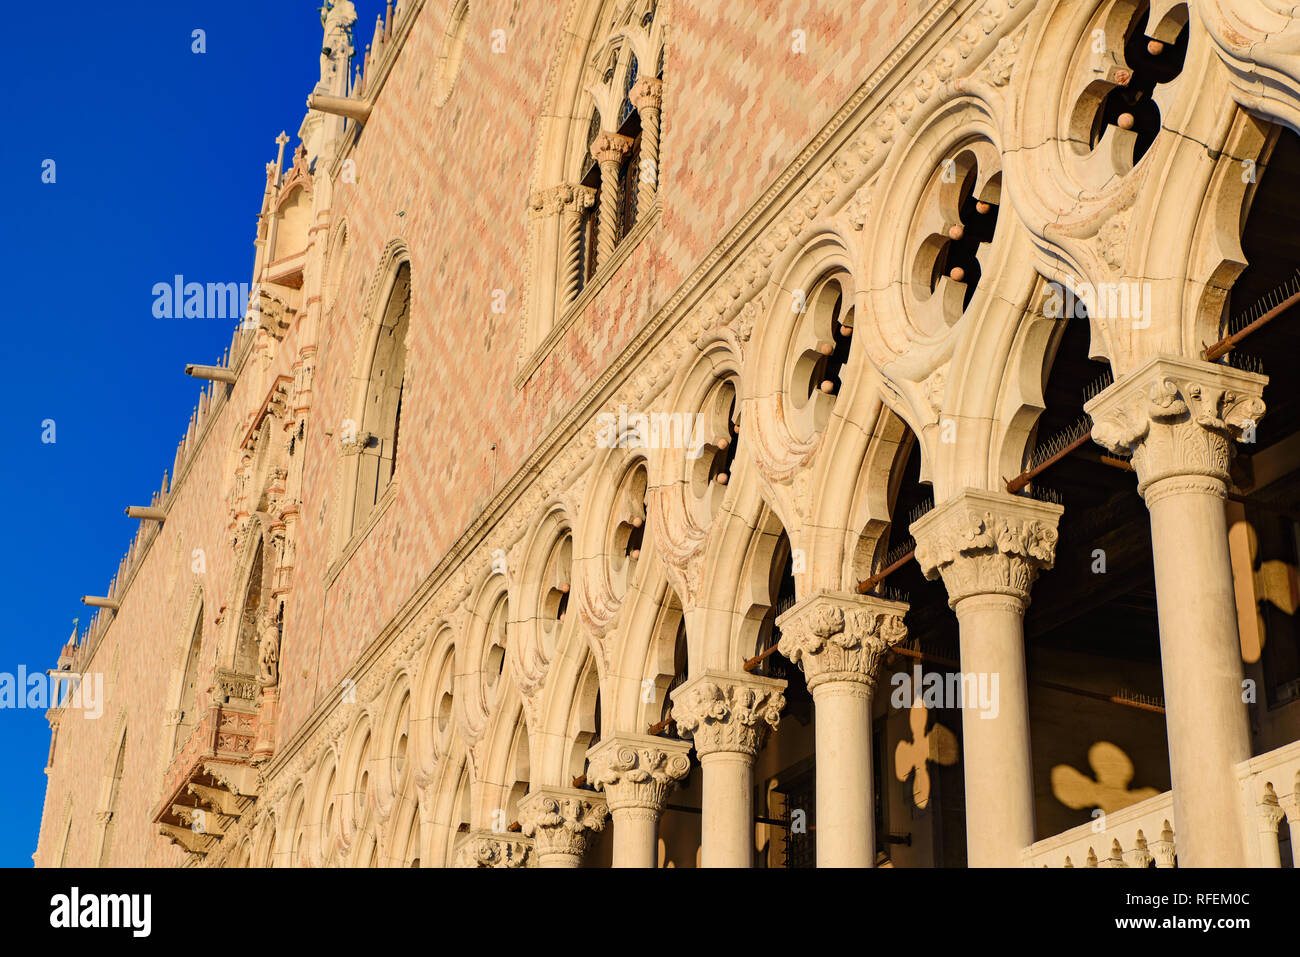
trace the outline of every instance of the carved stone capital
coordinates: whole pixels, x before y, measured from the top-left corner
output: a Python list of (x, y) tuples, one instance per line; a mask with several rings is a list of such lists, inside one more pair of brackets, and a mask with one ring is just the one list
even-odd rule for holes
[(1092, 439), (1115, 454), (1130, 454), (1139, 480), (1138, 489), (1150, 506), (1152, 486), (1171, 478), (1187, 479), (1223, 496), (1228, 484), (1232, 442), (1255, 427), (1266, 410), (1261, 394), (1268, 378), (1219, 364), (1170, 356), (1154, 356), (1119, 382), (1113, 384), (1084, 406), (1093, 420)]
[(743, 673), (728, 673), (707, 669), (674, 691), (672, 715), (681, 734), (694, 740), (696, 751), (701, 757), (720, 751), (757, 755), (768, 730), (777, 728), (785, 702), (783, 692), (786, 682)]
[(534, 216), (543, 218), (565, 213), (576, 215), (595, 204), (596, 191), (589, 187), (571, 184), (562, 184), (557, 186), (534, 192), (530, 198), (530, 208)]
[(536, 852), (541, 859), (552, 855), (579, 860), (585, 852), (588, 832), (603, 830), (608, 811), (607, 804), (592, 792), (568, 788), (539, 788), (526, 796), (520, 803), (520, 817), (523, 833), (533, 838)]
[(657, 77), (643, 76), (636, 81), (629, 92), (629, 99), (633, 107), (640, 112), (651, 110), (658, 111), (662, 109), (663, 81)]
[(483, 829), (477, 829), (469, 832), (457, 848), (453, 866), (459, 868), (523, 868), (535, 866), (532, 840), (510, 832), (500, 833)]
[(600, 742), (588, 752), (588, 784), (604, 791), (611, 812), (633, 807), (651, 810), (656, 818), (660, 814), (673, 787), (685, 777), (690, 767), (690, 743), (666, 738), (627, 733)]
[(372, 434), (368, 432), (360, 432), (350, 441), (343, 439), (340, 440), (340, 451), (342, 455), (347, 456), (359, 455), (368, 447)]
[(877, 678), (880, 664), (886, 652), (908, 635), (904, 617), (909, 605), (876, 597), (842, 593), (817, 593), (800, 600), (775, 621), (782, 634), (778, 651), (803, 670), (810, 690), (825, 682), (844, 681), (861, 683), (869, 693)]
[(916, 541), (915, 558), (929, 581), (941, 576), (948, 591), (950, 608), (965, 598), (980, 595), (1008, 595), (1028, 605), (1030, 592), (1039, 570), (1052, 568), (1058, 535), (1057, 526), (1063, 507), (1001, 492), (966, 489), (918, 520), (909, 528)]
[(603, 167), (607, 164), (620, 164), (631, 150), (634, 142), (630, 137), (615, 133), (607, 132), (601, 132), (593, 140), (590, 147), (591, 156)]

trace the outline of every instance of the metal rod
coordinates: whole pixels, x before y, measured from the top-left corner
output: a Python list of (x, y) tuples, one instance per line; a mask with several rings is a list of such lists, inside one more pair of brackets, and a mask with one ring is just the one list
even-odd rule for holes
[(744, 664), (742, 669), (746, 672), (751, 672), (755, 669), (765, 660), (778, 651), (778, 645), (774, 644), (767, 647), (757, 655), (749, 659)]
[(885, 578), (911, 561), (915, 554), (915, 549), (912, 549), (884, 569), (859, 583), (857, 589), (859, 594), (868, 594), (876, 588)]
[(1006, 488), (1009, 493), (1016, 494), (1023, 490), (1034, 478), (1065, 457), (1087, 444), (1092, 439), (1090, 429), (1081, 436), (1044, 461), (1020, 474), (1007, 482)]
[(1288, 297), (1236, 333), (1227, 336), (1205, 349), (1203, 355), (1207, 361), (1214, 361), (1232, 351), (1241, 340), (1254, 333), (1300, 301), (1300, 291)]
[(651, 736), (656, 736), (664, 732), (670, 725), (675, 725), (675, 721), (671, 716), (649, 726), (646, 733)]

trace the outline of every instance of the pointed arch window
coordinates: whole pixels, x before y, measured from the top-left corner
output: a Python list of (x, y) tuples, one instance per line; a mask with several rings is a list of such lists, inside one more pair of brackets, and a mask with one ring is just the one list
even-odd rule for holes
[(264, 543), (259, 535), (249, 574), (239, 626), (233, 670), (242, 675), (258, 675), (260, 665), (260, 620), (263, 602)]
[(104, 821), (100, 855), (98, 865), (103, 868), (110, 859), (125, 761), (126, 735), (123, 731), (111, 777), (108, 783), (108, 792), (105, 810), (101, 812)]
[(189, 737), (198, 721), (199, 705), (198, 671), (201, 654), (203, 626), (203, 606), (200, 601), (191, 637), (187, 649), (178, 707), (181, 713), (176, 729), (172, 750), (173, 754), (182, 746)]
[(656, 19), (657, 0), (607, 1), (591, 6), (574, 30), (589, 42), (572, 46), (556, 65), (556, 75), (562, 78), (554, 98), (545, 105), (539, 170), (530, 196), (532, 264), (530, 307), (526, 331), (530, 368), (541, 357), (533, 350), (545, 346), (553, 328), (573, 315), (572, 307), (595, 277), (617, 260), (615, 253), (656, 208), (660, 177), (659, 137), (664, 55), (663, 25)]
[(367, 519), (388, 490), (396, 474), (406, 380), (407, 339), (411, 304), (410, 263), (404, 261), (397, 268), (380, 320), (369, 368), (355, 448), (357, 455), (355, 493), (351, 512), (350, 537), (363, 527)]

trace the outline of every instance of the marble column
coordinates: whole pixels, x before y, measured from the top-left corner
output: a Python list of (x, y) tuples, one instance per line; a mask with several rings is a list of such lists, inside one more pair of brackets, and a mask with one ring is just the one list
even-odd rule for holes
[(641, 135), (642, 139), (637, 204), (638, 216), (648, 215), (656, 197), (660, 171), (659, 160), (659, 139), (663, 81), (656, 77), (640, 77), (629, 92), (630, 102), (641, 118)]
[(875, 683), (886, 651), (906, 637), (904, 619), (908, 605), (871, 596), (819, 593), (800, 600), (776, 621), (782, 634), (778, 650), (803, 670), (815, 707), (816, 769), (816, 855), (818, 867), (872, 867), (875, 861), (874, 805), (871, 711)]
[(674, 691), (672, 715), (680, 734), (693, 740), (703, 770), (701, 866), (752, 868), (754, 851), (753, 763), (769, 729), (776, 729), (784, 703), (785, 682), (741, 672), (732, 673), (707, 669)]
[(1001, 492), (965, 489), (911, 525), (917, 560), (927, 580), (942, 577), (959, 623), (962, 681), (963, 747), (968, 863), (970, 867), (1019, 867), (1021, 852), (1035, 840), (1034, 803), (1023, 623), (1032, 585), (1040, 571), (1053, 565), (1061, 507)]
[(621, 191), (620, 176), (623, 162), (633, 146), (633, 140), (629, 137), (609, 132), (601, 132), (593, 140), (590, 149), (592, 157), (596, 160), (600, 170), (600, 183), (597, 234), (597, 268), (603, 267), (611, 259), (618, 240), (617, 230), (621, 201)]
[(588, 752), (588, 784), (603, 791), (613, 822), (613, 867), (654, 868), (658, 862), (658, 824), (670, 792), (690, 770), (689, 743), (672, 739), (624, 732), (599, 743)]
[(608, 806), (592, 791), (558, 787), (542, 787), (529, 793), (520, 803), (520, 815), (523, 833), (533, 839), (538, 868), (578, 868), (586, 849), (588, 832), (603, 830)]
[(1261, 396), (1267, 378), (1223, 365), (1169, 356), (1154, 356), (1084, 406), (1094, 421), (1092, 439), (1116, 454), (1130, 454), (1150, 514), (1167, 728), (1180, 866), (1245, 866), (1249, 859), (1246, 816), (1236, 776), (1235, 766), (1252, 755), (1248, 717), (1243, 695), (1243, 671), (1225, 513), (1232, 442), (1253, 428), (1265, 411)]

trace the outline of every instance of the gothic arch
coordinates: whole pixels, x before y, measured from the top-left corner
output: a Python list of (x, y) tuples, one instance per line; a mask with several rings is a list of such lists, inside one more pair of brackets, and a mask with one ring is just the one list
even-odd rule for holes
[(514, 684), (512, 663), (508, 648), (512, 641), (511, 614), (507, 570), (503, 569), (487, 573), (465, 605), (463, 640), (455, 645), (456, 680), (453, 701), (457, 722), (468, 747), (472, 750), (487, 736), (494, 715), (502, 698)]
[(339, 752), (339, 768), (337, 794), (340, 802), (339, 829), (340, 858), (347, 860), (359, 842), (359, 837), (368, 830), (372, 815), (371, 791), (373, 786), (372, 756), (374, 747), (370, 709), (361, 708), (342, 737)]
[(337, 784), (339, 770), (337, 752), (332, 745), (325, 749), (317, 760), (311, 779), (305, 811), (307, 838), (306, 856), (311, 865), (316, 867), (327, 866), (336, 861), (339, 848), (340, 824), (340, 810)]
[(362, 535), (378, 515), (385, 499), (396, 490), (401, 408), (410, 383), (410, 323), (413, 304), (413, 275), (409, 252), (403, 240), (391, 240), (385, 248), (371, 282), (363, 310), (351, 375), (349, 407), (339, 434), (340, 449), (335, 553), (342, 552)]
[(471, 8), (469, 0), (453, 0), (440, 43), (435, 69), (433, 101), (436, 107), (445, 106), (451, 95), (465, 55)]
[(201, 710), (200, 703), (203, 699), (203, 687), (200, 670), (203, 666), (202, 655), (205, 646), (204, 633), (206, 608), (202, 584), (196, 582), (192, 587), (185, 611), (173, 642), (170, 658), (171, 670), (166, 701), (168, 705), (164, 721), (164, 732), (166, 743), (163, 749), (163, 768), (180, 747), (196, 725)]
[(99, 848), (96, 860), (99, 867), (107, 866), (111, 861), (121, 793), (121, 784), (125, 769), (128, 722), (126, 713), (123, 708), (118, 714), (109, 737), (110, 746), (106, 753), (107, 759), (101, 778), (99, 803), (96, 818), (100, 825)]
[(628, 77), (653, 79), (662, 73), (665, 38), (664, 17), (657, 0), (570, 0), (566, 6), (546, 81), (530, 184), (530, 221), (528, 267), (520, 332), (520, 359), (525, 359), (540, 345), (590, 276), (589, 260), (597, 245), (583, 221), (599, 215), (599, 169), (592, 175), (590, 147), (601, 130), (617, 134), (632, 115), (649, 109), (645, 131), (654, 137), (645, 154), (654, 168), (647, 187), (634, 190), (636, 203), (658, 194), (659, 83), (646, 93), (654, 107), (630, 108)]
[(242, 675), (258, 677), (265, 685), (278, 682), (280, 603), (272, 597), (279, 552), (270, 517), (257, 511), (245, 521), (237, 534), (234, 544), (237, 557), (228, 594), (230, 598), (223, 611), (223, 628), (218, 659), (219, 665)]
[(511, 580), (510, 596), (513, 637), (508, 648), (514, 678), (525, 697), (530, 697), (544, 684), (551, 666), (579, 628), (579, 615), (570, 613), (570, 597), (573, 593), (575, 553), (572, 519), (562, 503), (554, 502), (543, 510), (522, 543), (521, 561)]
[(374, 712), (378, 717), (373, 752), (374, 784), (372, 792), (377, 821), (382, 829), (386, 828), (407, 790), (412, 774), (410, 717), (412, 709), (411, 679), (405, 668), (396, 671), (389, 679), (385, 689), (373, 704)]

